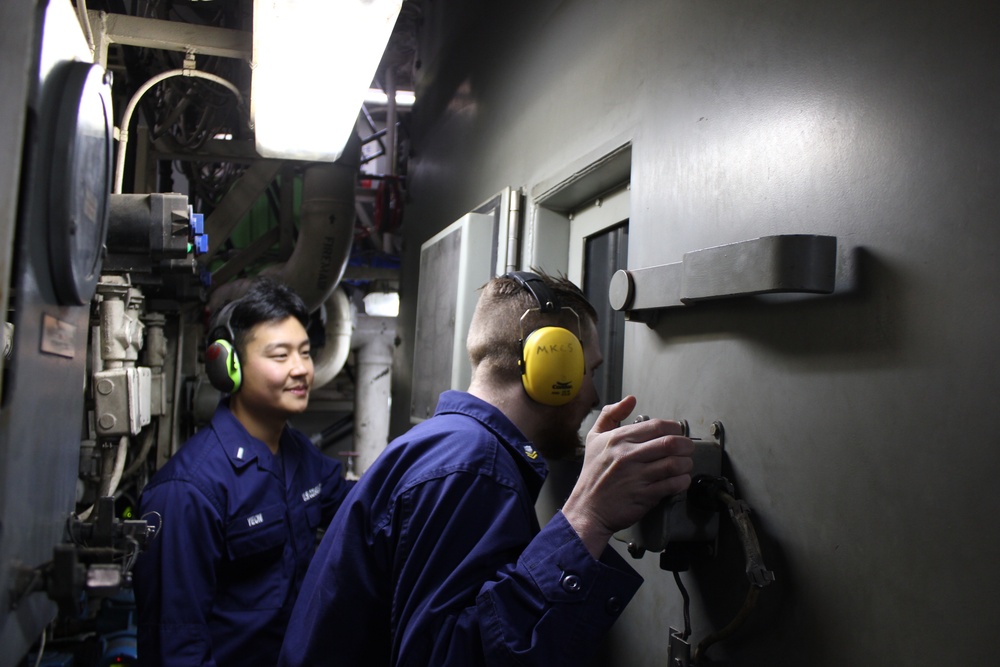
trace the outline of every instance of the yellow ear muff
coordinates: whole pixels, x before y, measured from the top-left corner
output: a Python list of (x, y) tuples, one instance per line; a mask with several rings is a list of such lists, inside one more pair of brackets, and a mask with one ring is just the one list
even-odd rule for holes
[(528, 336), (523, 345), (521, 367), (523, 385), (528, 395), (534, 400), (547, 405), (558, 406), (570, 402), (580, 390), (585, 372), (585, 365), (582, 344), (575, 334), (563, 327), (550, 326), (537, 329)]

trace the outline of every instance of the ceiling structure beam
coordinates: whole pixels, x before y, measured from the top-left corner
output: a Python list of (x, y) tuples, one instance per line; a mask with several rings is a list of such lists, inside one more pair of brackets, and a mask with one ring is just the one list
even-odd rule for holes
[(88, 15), (96, 44), (96, 54), (102, 67), (107, 68), (108, 49), (111, 44), (119, 44), (239, 59), (249, 62), (252, 56), (252, 33), (244, 31), (165, 20), (136, 17), (91, 10)]

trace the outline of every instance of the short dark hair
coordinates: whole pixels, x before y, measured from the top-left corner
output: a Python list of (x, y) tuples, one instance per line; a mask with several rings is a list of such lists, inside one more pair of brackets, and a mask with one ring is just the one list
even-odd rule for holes
[(228, 330), (225, 337), (230, 338), (239, 353), (244, 353), (249, 333), (257, 325), (264, 322), (280, 322), (290, 317), (294, 317), (307, 329), (309, 322), (309, 312), (302, 298), (285, 284), (268, 277), (256, 277), (252, 282), (248, 291), (241, 297), (220, 309), (214, 316), (211, 328), (213, 338), (218, 337), (220, 331), (224, 331), (226, 323), (222, 321), (228, 308)]

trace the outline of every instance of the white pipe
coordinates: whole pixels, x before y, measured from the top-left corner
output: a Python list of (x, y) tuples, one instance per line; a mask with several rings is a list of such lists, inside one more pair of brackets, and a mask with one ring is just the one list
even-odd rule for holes
[(214, 74), (193, 69), (173, 69), (154, 76), (144, 83), (131, 98), (126, 107), (122, 118), (121, 127), (118, 132), (119, 145), (116, 163), (114, 193), (121, 194), (123, 180), (126, 148), (128, 141), (128, 129), (131, 117), (141, 97), (160, 81), (177, 76), (185, 76), (205, 79), (220, 84), (234, 93), (237, 97), (242, 107), (244, 103), (242, 95), (238, 88), (230, 82)]
[(157, 430), (152, 423), (140, 432), (141, 440), (140, 451), (135, 457), (131, 465), (122, 473), (120, 478), (129, 478), (142, 468), (151, 449), (155, 439)]
[[(354, 158), (342, 162), (313, 164), (306, 168), (303, 180), (299, 235), (291, 256), (285, 264), (266, 269), (262, 273), (272, 276), (291, 287), (303, 300), (311, 313), (324, 303), (339, 283), (346, 269), (354, 239), (355, 207), (355, 187), (358, 165)], [(344, 155), (352, 148), (350, 142)], [(356, 144), (360, 155), (360, 140)]]
[(395, 318), (359, 315), (354, 337), (356, 386), (354, 428), (354, 449), (357, 453), (356, 470), (362, 475), (383, 450), (388, 443), (392, 360), (395, 337)]
[(321, 388), (334, 379), (344, 366), (350, 353), (353, 326), (350, 300), (342, 289), (335, 289), (325, 303), (327, 318), (325, 344), (313, 357), (315, 371), (313, 389)]
[(101, 495), (102, 497), (113, 496), (117, 490), (124, 472), (129, 440), (128, 436), (122, 436), (119, 441), (114, 468), (110, 479), (108, 482), (107, 492)]
[(47, 635), (48, 625), (43, 630), (41, 635), (40, 642), (39, 652), (33, 667), (40, 667), (45, 651), (46, 643), (47, 639)]
[(505, 268), (506, 272), (516, 271), (518, 266), (518, 259), (520, 251), (520, 192), (516, 189), (511, 189), (510, 194), (508, 210), (507, 239), (506, 262)]
[(76, 6), (78, 18), (89, 48), (92, 59), (96, 51), (96, 48), (94, 40), (93, 31), (88, 16), (86, 0), (77, 0)]
[[(303, 179), (299, 234), (291, 257), (283, 264), (271, 266), (261, 272), (288, 286), (302, 298), (311, 313), (326, 301), (339, 283), (346, 269), (353, 243), (355, 218), (355, 188), (361, 147), (360, 138), (355, 134), (348, 143), (340, 160), (333, 163), (314, 163), (306, 168)], [(243, 295), (249, 289), (249, 280), (239, 279), (220, 286), (212, 291), (208, 304), (209, 312), (214, 312), (227, 302)]]
[[(129, 440), (127, 436), (122, 436), (119, 441), (114, 467), (109, 476), (105, 479), (102, 465), (102, 477), (99, 488), (98, 497), (102, 497), (113, 496), (116, 491), (124, 470)], [(82, 521), (87, 521), (96, 506), (96, 502), (79, 514), (78, 519)]]

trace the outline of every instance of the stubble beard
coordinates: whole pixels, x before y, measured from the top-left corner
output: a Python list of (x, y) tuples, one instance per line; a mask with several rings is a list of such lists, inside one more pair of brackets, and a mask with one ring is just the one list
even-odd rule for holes
[(548, 460), (564, 460), (573, 458), (583, 445), (579, 432), (579, 424), (574, 428), (566, 423), (564, 415), (555, 415), (553, 419), (546, 421), (545, 425), (538, 435), (537, 440), (533, 443), (536, 449)]

